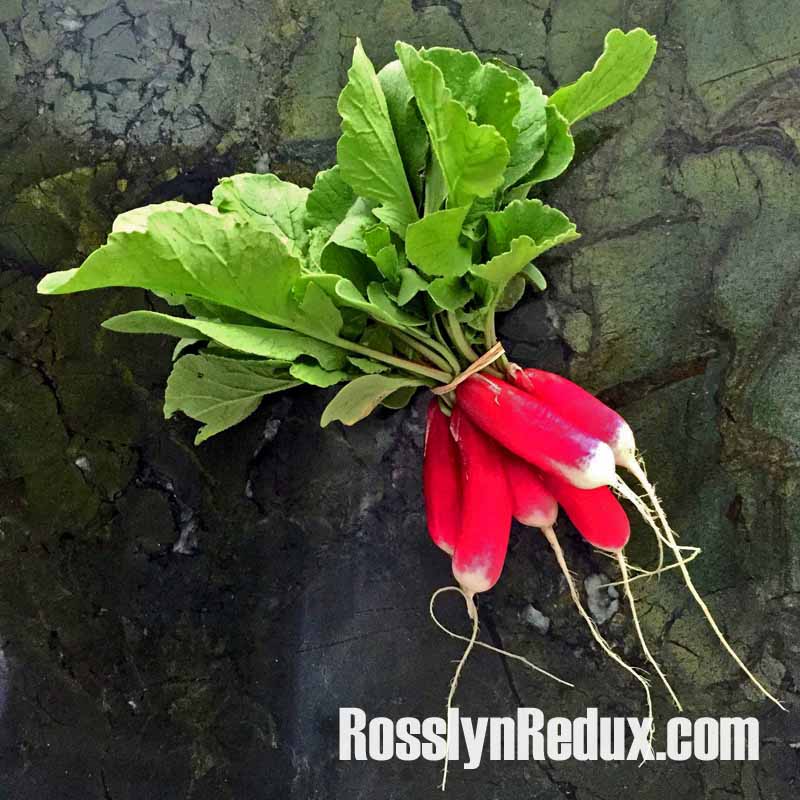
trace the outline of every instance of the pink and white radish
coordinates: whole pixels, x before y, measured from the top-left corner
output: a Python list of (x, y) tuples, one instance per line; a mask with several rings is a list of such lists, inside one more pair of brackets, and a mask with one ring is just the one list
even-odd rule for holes
[(462, 469), (462, 492), (461, 523), (452, 562), (453, 574), (466, 595), (471, 617), (474, 613), (473, 595), (491, 589), (499, 578), (504, 564), (510, 531), (512, 514), (511, 494), (503, 466), (502, 454), (496, 443), (475, 426), (467, 415), (457, 405), (451, 417), (450, 428), (459, 450)]
[(630, 524), (624, 509), (609, 488), (604, 486), (589, 490), (579, 489), (558, 476), (551, 474), (542, 474), (542, 480), (583, 538), (593, 545), (605, 550), (618, 552), (624, 548), (630, 538)]
[(591, 436), (604, 442), (611, 448), (617, 465), (630, 469), (631, 465), (636, 463), (636, 451), (633, 431), (624, 419), (616, 412), (590, 393), (570, 380), (551, 372), (532, 368), (523, 368), (511, 363), (508, 372), (517, 387), (532, 395), (553, 409), (568, 422)]
[[(547, 405), (570, 424), (605, 443), (612, 450), (616, 464), (631, 472), (643, 488), (652, 506), (652, 510), (619, 478), (609, 483), (636, 507), (640, 514), (656, 534), (659, 544), (659, 572), (662, 564), (661, 545), (663, 541), (672, 551), (687, 588), (723, 647), (748, 678), (766, 697), (785, 710), (784, 706), (761, 682), (744, 663), (727, 640), (692, 580), (683, 551), (693, 549), (680, 546), (675, 533), (669, 524), (654, 487), (648, 480), (643, 462), (637, 457), (635, 439), (632, 429), (620, 415), (581, 387), (567, 379), (550, 372), (530, 368), (524, 369), (511, 363), (508, 371), (513, 382), (532, 397)], [(560, 492), (551, 484), (558, 501), (581, 533), (590, 541), (586, 533), (596, 521), (597, 515), (589, 512), (577, 498), (569, 499), (570, 492), (565, 487)], [(681, 707), (666, 679), (650, 654), (641, 632), (633, 601), (625, 558), (622, 552), (622, 546), (608, 548), (616, 551), (626, 593), (631, 603), (635, 625), (646, 654), (672, 695), (676, 705)], [(596, 546), (605, 547), (600, 541), (614, 542), (614, 537), (602, 535)], [(624, 529), (617, 514), (618, 533), (620, 541)], [(574, 510), (570, 513), (570, 501)]]
[(460, 527), (461, 493), (461, 467), (458, 448), (450, 432), (450, 420), (441, 409), (438, 398), (433, 398), (428, 407), (423, 457), (423, 487), (428, 531), (434, 543), (451, 557), (455, 549)]
[(525, 526), (540, 528), (551, 527), (555, 524), (558, 513), (558, 505), (552, 494), (546, 487), (535, 468), (525, 461), (510, 453), (505, 453), (504, 463), (512, 498), (512, 512), (515, 519)]
[(549, 406), (526, 392), (498, 379), (479, 374), (462, 382), (456, 389), (456, 403), (475, 424), (510, 451), (543, 470), (559, 474), (579, 488), (590, 489), (613, 483), (615, 479), (614, 457), (608, 445), (584, 433), (566, 421)]

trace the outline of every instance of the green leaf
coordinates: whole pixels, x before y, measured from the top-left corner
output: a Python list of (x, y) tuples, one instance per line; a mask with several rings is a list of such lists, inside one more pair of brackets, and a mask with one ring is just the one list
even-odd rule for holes
[(391, 370), (391, 366), (380, 363), (367, 358), (356, 356), (348, 356), (348, 362), (365, 374), (379, 374), (387, 372)]
[(434, 153), (430, 153), (427, 170), (425, 175), (424, 198), (424, 215), (429, 215), (441, 209), (447, 198), (447, 185), (440, 164)]
[(413, 386), (407, 386), (396, 390), (389, 395), (382, 401), (381, 405), (392, 410), (398, 410), (407, 406), (419, 387)]
[(362, 336), (361, 335), (360, 343), (373, 350), (387, 354), (392, 354), (394, 351), (393, 340), (389, 329), (381, 325), (372, 324), (366, 327)]
[(372, 64), (357, 39), (351, 68), (348, 72), (348, 82), (339, 97), (338, 110), (342, 118), (342, 135), (337, 145), (337, 155), (342, 177), (358, 195), (376, 200), (381, 206), (375, 212), (377, 217), (388, 224), (398, 235), (404, 236), (407, 225), (419, 217), (406, 176), (403, 162), (393, 130), (385, 97)]
[(535, 199), (514, 201), (501, 211), (487, 214), (488, 233), (487, 248), (492, 257), (490, 261), (472, 268), (474, 274), (494, 284), (503, 284), (520, 271), (530, 261), (553, 246), (579, 238), (575, 226), (563, 213)]
[(366, 299), (350, 281), (343, 278), (336, 285), (336, 295), (341, 303), (364, 312), (374, 319), (399, 328), (420, 326), (425, 324), (425, 320), (407, 313), (394, 304), (379, 283), (371, 283), (368, 288), (368, 299)]
[(452, 97), (440, 69), (410, 45), (398, 41), (395, 48), (415, 96), (420, 112), (430, 135), (431, 145), (442, 170), (447, 187), (450, 206), (465, 206), (476, 196), (482, 197), (492, 194), (502, 183), (509, 156), (508, 146), (497, 129), (489, 125), (479, 125), (471, 120), (465, 107)]
[(384, 66), (378, 73), (378, 78), (384, 93), (390, 118), (409, 184), (417, 201), (421, 201), (423, 186), (423, 178), (429, 147), (428, 136), (407, 78), (399, 61), (395, 60)]
[(525, 235), (537, 242), (564, 241), (565, 235), (570, 240), (578, 237), (574, 224), (560, 211), (536, 199), (514, 201), (500, 211), (490, 213), (486, 215), (488, 229), (487, 246), (490, 255), (497, 255), (507, 251), (513, 239)]
[[(353, 204), (331, 234), (330, 241), (340, 246), (363, 253), (367, 253), (367, 248), (364, 235), (367, 230), (373, 228), (378, 222), (373, 212), (374, 204), (364, 198), (357, 198)], [(324, 267), (324, 250), (321, 263)]]
[(366, 231), (374, 227), (378, 221), (372, 212), (373, 204), (364, 198), (358, 198), (348, 210), (346, 214), (333, 231), (321, 252), (319, 265), (322, 272), (330, 274), (338, 274), (351, 280), (363, 291), (369, 282), (379, 277), (378, 271), (367, 256), (367, 245), (364, 237)]
[(415, 269), (408, 267), (399, 270), (400, 286), (397, 297), (397, 301), (400, 306), (404, 306), (414, 298), (418, 292), (426, 290), (428, 286), (428, 282), (419, 275)]
[(528, 179), (531, 185), (553, 179), (564, 172), (574, 158), (575, 146), (573, 138), (566, 120), (554, 106), (547, 106), (547, 143), (544, 155), (531, 172)]
[(603, 109), (634, 91), (647, 73), (655, 56), (657, 45), (656, 38), (643, 29), (637, 28), (625, 33), (618, 29), (612, 29), (605, 37), (604, 51), (590, 71), (583, 74), (576, 82), (560, 88), (550, 97), (549, 104), (556, 107), (571, 125), (584, 118)]
[(504, 186), (509, 187), (529, 173), (545, 152), (547, 137), (547, 117), (546, 108), (547, 98), (524, 71), (500, 61), (494, 61), (495, 66), (503, 70), (518, 83), (520, 106), (519, 113), (514, 120), (514, 126), (518, 131), (518, 135), (510, 148), (510, 158), (504, 177)]
[(519, 130), (513, 122), (520, 111), (520, 99), (517, 81), (505, 71), (493, 63), (482, 63), (475, 53), (443, 47), (435, 47), (419, 51), (421, 56), (438, 67), (444, 79), (445, 85), (455, 99), (465, 107), (470, 118), (480, 125), (491, 125), (500, 133), (509, 147), (516, 141)]
[(383, 285), (374, 281), (367, 288), (368, 299), (372, 305), (380, 311), (384, 321), (396, 327), (417, 327), (426, 324), (425, 320), (400, 308), (388, 295)]
[(460, 278), (436, 278), (427, 288), (428, 294), (439, 307), (449, 311), (456, 311), (468, 303), (473, 298), (473, 293)]
[(244, 311), (258, 318), (289, 328), (297, 311), (292, 289), (301, 272), (300, 261), (288, 252), (284, 244), (273, 232), (243, 220), (237, 214), (221, 214), (214, 208), (171, 203), (166, 209), (151, 206), (144, 217), (142, 208), (130, 213), (136, 227), (127, 227), (128, 214), (121, 215), (107, 243), (92, 253), (80, 268), (51, 273), (43, 278), (37, 289), (44, 294), (63, 294), (97, 288), (117, 286), (137, 287), (174, 295), (191, 295)]
[(166, 335), (182, 338), (199, 338), (211, 340), (233, 350), (262, 357), (290, 362), (301, 356), (309, 356), (317, 360), (324, 369), (339, 369), (346, 363), (346, 351), (335, 346), (289, 330), (231, 324), (199, 319), (184, 319), (156, 312), (140, 310), (116, 316), (102, 323), (103, 327), (116, 332)]
[(325, 282), (331, 281), (335, 286), (336, 278), (346, 278), (352, 281), (361, 291), (365, 291), (369, 282), (380, 278), (380, 274), (374, 263), (364, 254), (360, 251), (340, 246), (334, 242), (329, 242), (324, 249), (324, 261), (320, 266), (322, 272), (307, 276)]
[(510, 279), (503, 287), (495, 307), (495, 311), (500, 312), (506, 312), (512, 310), (523, 297), (525, 291), (526, 281), (522, 274), (517, 274)]
[(340, 167), (337, 165), (317, 173), (314, 183), (306, 202), (306, 220), (309, 227), (321, 227), (329, 235), (345, 217), (355, 201), (356, 196), (349, 184), (343, 179)]
[(369, 415), (379, 404), (396, 391), (405, 387), (416, 387), (425, 385), (423, 381), (411, 378), (373, 374), (356, 378), (341, 389), (324, 410), (321, 419), (321, 426), (325, 427), (333, 421), (340, 421), (346, 425), (352, 425)]
[(186, 337), (184, 338), (180, 338), (173, 349), (172, 358), (173, 362), (177, 360), (187, 349), (200, 342), (205, 341), (202, 339)]
[(429, 214), (408, 228), (406, 242), (406, 252), (410, 261), (428, 275), (450, 277), (463, 275), (468, 269), (471, 263), (471, 249), (461, 244), (459, 238), (469, 207), (465, 206), (458, 208), (450, 208)]
[(547, 121), (547, 142), (544, 154), (521, 183), (509, 190), (506, 194), (506, 200), (525, 199), (531, 187), (536, 184), (556, 178), (568, 167), (574, 157), (575, 149), (575, 144), (567, 121), (554, 106), (549, 105), (545, 108)]
[(545, 277), (537, 267), (533, 264), (529, 262), (522, 270), (522, 274), (528, 282), (540, 291), (545, 291), (547, 287), (547, 282)]
[(212, 193), (212, 204), (225, 213), (236, 213), (276, 234), (284, 243), (289, 251), (298, 256), (304, 249), (307, 237), (305, 226), (306, 204), (309, 190), (281, 180), (273, 174), (260, 174), (244, 173), (222, 179)]
[(322, 331), (329, 337), (337, 337), (342, 329), (343, 323), (342, 315), (326, 292), (315, 283), (310, 283), (306, 288), (300, 308), (302, 314), (315, 322), (317, 329)]
[(388, 226), (382, 223), (364, 231), (363, 237), (366, 247), (366, 253), (376, 266), (385, 279), (394, 284), (399, 280), (400, 260), (397, 249), (392, 241)]
[(238, 423), (254, 412), (265, 395), (297, 386), (299, 381), (275, 375), (273, 366), (257, 361), (249, 361), (209, 355), (186, 355), (177, 361), (168, 380), (165, 396), (164, 414), (167, 419), (178, 410), (203, 424), (195, 439), (195, 444), (199, 444), (214, 435)]
[(326, 370), (319, 366), (299, 362), (291, 365), (289, 372), (291, 376), (301, 382), (322, 388), (327, 388), (336, 384), (349, 380), (349, 375), (345, 372), (341, 370), (336, 370), (332, 371)]

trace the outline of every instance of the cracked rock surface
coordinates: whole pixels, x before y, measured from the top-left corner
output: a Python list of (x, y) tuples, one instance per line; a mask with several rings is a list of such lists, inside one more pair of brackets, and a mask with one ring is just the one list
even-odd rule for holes
[[(48, 270), (76, 265), (105, 238), (115, 213), (149, 202), (207, 199), (217, 177), (242, 170), (271, 170), (305, 185), (332, 157), (338, 132), (335, 104), (356, 34), (377, 63), (390, 59), (395, 39), (476, 49), (524, 67), (547, 91), (592, 65), (608, 28), (643, 25), (660, 38), (655, 69), (636, 95), (580, 127), (578, 161), (547, 197), (574, 217), (584, 237), (540, 263), (551, 287), (506, 315), (499, 327), (514, 360), (564, 371), (622, 410), (631, 423), (677, 531), (704, 550), (691, 572), (732, 643), (793, 710), (786, 715), (758, 698), (719, 646), (673, 574), (638, 586), (640, 618), (650, 643), (691, 715), (756, 715), (762, 724), (760, 762), (626, 764), (490, 762), (473, 773), (453, 766), (448, 789), (457, 798), (613, 800), (623, 790), (640, 800), (662, 797), (763, 800), (796, 798), (800, 776), (797, 684), (800, 673), (800, 226), (800, 11), (779, 0), (570, 0), (320, 2), (316, 0), (0, 0), (0, 796), (25, 800), (425, 798), (437, 796), (438, 765), (427, 762), (339, 763), (337, 717), (341, 705), (388, 717), (441, 715), (458, 644), (438, 633), (426, 615), (429, 593), (450, 581), (448, 563), (426, 538), (419, 480), (424, 398), (402, 413), (381, 412), (352, 429), (317, 427), (326, 392), (301, 390), (269, 401), (239, 428), (195, 449), (189, 420), (164, 421), (160, 409), (172, 345), (156, 337), (124, 337), (98, 328), (103, 318), (155, 302), (136, 289), (38, 298), (34, 284)], [(601, 654), (573, 608), (545, 542), (515, 528), (503, 580), (481, 603), (482, 636), (576, 683), (571, 691), (483, 651), (472, 655), (457, 695), (463, 715), (512, 715), (520, 704), (570, 718), (595, 705), (602, 714), (640, 716), (645, 706), (637, 685)], [(643, 666), (625, 601), (601, 629), (630, 662)], [(561, 521), (567, 559), (579, 576), (613, 572), (608, 561), (578, 541)], [(630, 558), (643, 563), (654, 556), (648, 532), (635, 525)], [(461, 606), (443, 599), (440, 616), (453, 628), (467, 631)], [(545, 633), (532, 630), (524, 615), (531, 606), (551, 621)], [(656, 685), (656, 714), (662, 721), (673, 713)]]

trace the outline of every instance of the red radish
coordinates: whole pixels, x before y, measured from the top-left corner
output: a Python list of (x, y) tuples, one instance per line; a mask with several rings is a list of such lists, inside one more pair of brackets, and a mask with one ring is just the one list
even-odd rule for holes
[(541, 528), (554, 526), (558, 513), (558, 505), (552, 494), (546, 487), (535, 469), (525, 461), (509, 453), (505, 453), (504, 463), (512, 497), (514, 518), (523, 525)]
[(571, 381), (554, 373), (532, 368), (524, 369), (512, 364), (509, 373), (516, 386), (534, 396), (553, 409), (567, 421), (587, 434), (604, 442), (612, 449), (617, 464), (629, 469), (631, 464), (636, 464), (634, 433), (622, 417), (589, 392)]
[(590, 490), (579, 489), (555, 475), (542, 475), (545, 484), (581, 535), (590, 543), (605, 550), (619, 551), (627, 544), (630, 534), (630, 524), (622, 506), (608, 487), (601, 487)]
[(451, 557), (455, 549), (460, 525), (461, 491), (461, 468), (457, 446), (450, 432), (450, 421), (440, 408), (439, 399), (433, 398), (428, 408), (423, 458), (423, 484), (428, 531), (434, 543)]
[(537, 398), (501, 380), (478, 374), (462, 382), (456, 389), (457, 403), (475, 424), (510, 451), (543, 470), (557, 473), (580, 489), (592, 489), (613, 483), (615, 479), (614, 457), (608, 445), (584, 433), (565, 420)]
[(461, 455), (462, 475), (462, 502), (461, 525), (452, 562), (453, 573), (468, 599), (469, 614), (474, 615), (472, 596), (491, 589), (500, 577), (506, 554), (511, 524), (512, 504), (508, 483), (503, 466), (503, 456), (497, 445), (480, 431), (457, 405), (451, 417), (450, 428)]

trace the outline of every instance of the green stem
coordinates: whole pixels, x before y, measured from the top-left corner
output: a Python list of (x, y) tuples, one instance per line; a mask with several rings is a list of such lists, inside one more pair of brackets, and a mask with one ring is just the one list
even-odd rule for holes
[(351, 351), (416, 375), (434, 380), (438, 383), (448, 384), (451, 379), (450, 373), (414, 362), (409, 360), (396, 357), (364, 346), (336, 336), (329, 339), (328, 343)]
[[(486, 315), (484, 327), (484, 336), (487, 349), (489, 349), (495, 345), (497, 341), (495, 322), (495, 311), (501, 295), (504, 289), (504, 284), (497, 287), (489, 304), (486, 309)], [(504, 353), (497, 360), (497, 366), (504, 372), (508, 372), (509, 363), (508, 359)]]
[(474, 362), (479, 357), (466, 339), (457, 318), (456, 314), (452, 311), (447, 311), (447, 328), (453, 342), (459, 351), (469, 363)]
[(440, 342), (416, 329), (409, 329), (405, 332), (410, 336), (415, 338), (426, 346), (440, 355), (447, 363), (447, 369), (452, 370), (454, 374), (457, 374), (461, 368), (457, 358), (446, 344)]
[(451, 371), (451, 366), (448, 361), (439, 355), (432, 349), (422, 342), (408, 333), (392, 328), (391, 331), (394, 336), (419, 353), (429, 361), (447, 371)]

